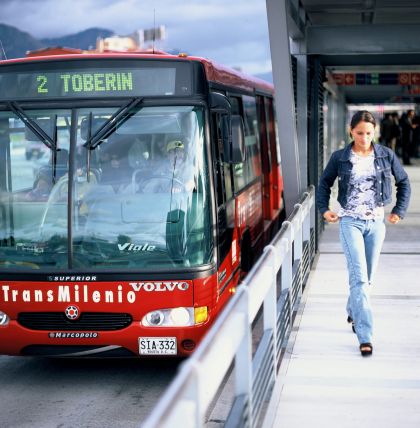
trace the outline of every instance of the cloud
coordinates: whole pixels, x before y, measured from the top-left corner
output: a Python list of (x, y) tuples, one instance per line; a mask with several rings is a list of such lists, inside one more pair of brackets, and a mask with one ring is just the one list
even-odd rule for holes
[(250, 73), (271, 71), (266, 10), (265, 0), (90, 0), (2, 0), (2, 11), (0, 19), (4, 23), (15, 26), (39, 38), (62, 36), (93, 27), (107, 28), (120, 35), (129, 34), (140, 28), (152, 28), (154, 24), (167, 26), (167, 39), (164, 43), (164, 48), (176, 48), (194, 55), (208, 57), (226, 65), (237, 66)]

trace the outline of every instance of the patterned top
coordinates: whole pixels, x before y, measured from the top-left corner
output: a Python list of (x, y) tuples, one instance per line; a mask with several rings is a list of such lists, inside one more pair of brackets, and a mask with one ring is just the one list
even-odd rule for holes
[(374, 151), (367, 156), (361, 156), (351, 151), (350, 161), (353, 165), (349, 184), (350, 190), (346, 207), (341, 207), (338, 213), (338, 217), (349, 216), (362, 220), (380, 219), (384, 218), (384, 208), (376, 206), (375, 196), (376, 182), (376, 177), (374, 165)]

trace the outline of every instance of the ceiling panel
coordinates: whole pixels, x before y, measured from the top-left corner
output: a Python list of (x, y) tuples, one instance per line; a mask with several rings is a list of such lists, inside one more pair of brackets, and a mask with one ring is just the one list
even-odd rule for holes
[[(321, 61), (330, 72), (371, 73), (383, 73), (407, 71), (420, 71), (420, 49), (416, 50), (407, 41), (414, 42), (411, 36), (413, 27), (405, 24), (420, 24), (420, 0), (300, 0), (300, 4), (306, 15), (307, 36), (311, 38), (311, 43), (331, 26), (328, 36), (320, 39), (324, 49), (319, 49)], [(340, 88), (348, 102), (365, 102), (370, 101), (380, 103), (402, 101), (420, 102), (420, 85), (417, 94), (411, 93), (414, 87), (390, 86), (354, 86), (341, 86)], [(383, 45), (370, 54), (357, 54), (356, 49), (361, 40), (356, 36), (361, 33), (368, 46), (369, 42), (374, 45), (377, 40), (384, 40)], [(373, 36), (374, 30), (370, 31), (367, 26), (375, 24), (375, 29), (383, 34), (382, 38), (376, 40)], [(340, 48), (329, 54), (328, 49), (338, 43)], [(389, 37), (394, 41), (394, 46), (390, 41), (386, 42)], [(363, 26), (360, 32), (356, 31), (358, 26)], [(334, 40), (330, 39), (334, 34), (338, 35)], [(367, 36), (372, 33), (372, 40)], [(394, 49), (397, 42), (399, 49)], [(345, 26), (349, 26), (346, 33)]]
[(344, 0), (340, 1), (322, 0), (301, 0), (302, 6), (306, 13), (308, 20), (307, 24), (312, 25), (335, 25), (376, 24), (391, 24), (420, 23), (420, 1), (416, 0), (366, 0), (362, 1), (358, 0)]

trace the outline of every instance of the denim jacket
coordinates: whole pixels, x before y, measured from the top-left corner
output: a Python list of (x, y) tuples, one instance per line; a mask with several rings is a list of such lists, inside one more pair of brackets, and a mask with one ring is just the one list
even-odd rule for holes
[[(396, 203), (391, 212), (403, 218), (406, 212), (409, 202), (411, 191), (408, 175), (403, 168), (398, 158), (392, 150), (379, 144), (373, 144), (374, 152), (374, 164), (376, 172), (376, 202), (378, 206), (384, 206), (392, 202), (392, 183), (391, 174), (394, 175), (396, 188)], [(322, 215), (329, 210), (329, 201), (332, 187), (336, 178), (338, 177), (338, 201), (342, 207), (346, 206), (349, 194), (349, 184), (353, 165), (350, 161), (351, 150), (353, 142), (343, 149), (335, 151), (332, 155), (320, 179), (316, 198), (318, 207)]]

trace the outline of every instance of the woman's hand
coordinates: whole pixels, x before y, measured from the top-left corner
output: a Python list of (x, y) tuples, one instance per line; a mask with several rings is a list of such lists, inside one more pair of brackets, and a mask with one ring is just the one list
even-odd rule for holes
[(329, 223), (333, 223), (337, 222), (339, 218), (337, 214), (332, 211), (328, 210), (330, 211), (326, 211), (323, 215), (323, 218)]
[(389, 214), (387, 218), (388, 222), (391, 222), (389, 223), (395, 224), (399, 222), (400, 221), (400, 217), (396, 214), (390, 213), (392, 214)]

